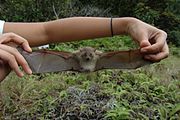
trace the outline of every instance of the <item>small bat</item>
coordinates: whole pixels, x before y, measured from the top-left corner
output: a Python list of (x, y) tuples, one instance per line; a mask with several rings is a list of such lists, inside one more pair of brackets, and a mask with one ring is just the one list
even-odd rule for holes
[(102, 53), (102, 52), (95, 49), (96, 48), (88, 47), (83, 47), (85, 48), (81, 48), (81, 49), (74, 52), (73, 51), (73, 56), (76, 60), (77, 61), (78, 61), (80, 68), (81, 66), (80, 71), (85, 72), (92, 72), (96, 70), (96, 64), (97, 62), (103, 54)]
[(68, 71), (87, 72), (91, 72), (103, 69), (134, 69), (153, 63), (151, 62), (143, 59), (143, 55), (141, 54), (139, 49), (135, 50), (122, 51), (106, 52), (97, 51), (96, 49), (90, 47), (86, 47), (74, 52), (55, 51), (53, 50), (38, 50), (34, 51), (31, 53), (29, 53), (25, 51), (20, 48), (18, 48), (19, 51), (26, 60), (28, 63), (33, 73), (40, 73), (53, 72)]

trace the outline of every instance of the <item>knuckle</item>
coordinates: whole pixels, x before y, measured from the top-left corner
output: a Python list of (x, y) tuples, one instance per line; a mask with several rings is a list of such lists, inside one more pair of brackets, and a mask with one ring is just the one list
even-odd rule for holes
[(25, 39), (23, 39), (23, 42), (27, 44), (29, 42)]
[(15, 33), (11, 32), (7, 34), (10, 39), (12, 39), (17, 35)]
[(15, 57), (13, 55), (9, 54), (8, 57), (9, 60), (13, 59)]
[(163, 30), (163, 34), (167, 37), (167, 33), (164, 31)]
[(166, 37), (167, 37), (167, 33), (165, 31), (161, 30), (161, 34)]
[(19, 52), (16, 48), (12, 48), (12, 49), (15, 54), (19, 54)]
[(15, 57), (19, 57), (20, 53), (19, 52), (16, 48), (11, 48), (12, 53), (14, 56)]
[(10, 63), (14, 63), (16, 60), (14, 56), (13, 55), (9, 55), (8, 63), (9, 62)]

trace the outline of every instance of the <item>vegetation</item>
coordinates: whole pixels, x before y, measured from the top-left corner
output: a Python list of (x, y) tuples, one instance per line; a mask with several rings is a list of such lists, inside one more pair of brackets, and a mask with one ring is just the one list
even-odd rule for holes
[[(88, 74), (84, 74), (73, 72), (52, 73), (46, 74), (27, 76), (21, 79), (17, 78), (13, 73), (4, 81), (1, 83), (0, 92), (0, 116), (4, 119), (107, 119), (111, 120), (124, 119), (168, 119), (177, 120), (180, 116), (180, 67), (179, 65), (180, 49), (175, 47), (171, 48), (172, 53), (169, 58), (158, 63), (135, 70), (104, 70)], [(68, 43), (62, 43), (56, 46), (54, 49), (72, 51), (77, 48), (89, 45), (100, 49), (104, 51), (135, 48), (134, 44), (128, 44), (132, 42), (128, 37), (122, 36), (124, 37), (105, 38), (101, 39)]]
[[(132, 16), (137, 17), (147, 22), (165, 30), (168, 32), (170, 49), (171, 53), (169, 58), (157, 63), (134, 70), (102, 70), (94, 73), (84, 74), (73, 72), (51, 73), (26, 76), (21, 79), (17, 78), (13, 71), (0, 85), (0, 119), (38, 119), (42, 120), (46, 119), (68, 119), (72, 120), (93, 119), (105, 119), (109, 120), (130, 119), (153, 119), (166, 120), (164, 119), (177, 120), (180, 118), (180, 47), (179, 49), (180, 42), (179, 38), (180, 34), (179, 17), (180, 14), (178, 10), (180, 4), (178, 0), (160, 0), (156, 1), (150, 0), (136, 0), (132, 1), (128, 0), (121, 1), (113, 0), (95, 0), (91, 1), (79, 0), (24, 0), (0, 0), (0, 18), (9, 21), (45, 21), (64, 17), (75, 16)], [(53, 49), (67, 51), (72, 51), (84, 46), (91, 46), (103, 51), (119, 50), (132, 49), (137, 47), (128, 36), (119, 36), (121, 37), (106, 38), (83, 41), (54, 44), (50, 44), (50, 49)]]
[(83, 0), (30, 0), (0, 0), (0, 18), (9, 21), (44, 21), (61, 18), (75, 16), (104, 16), (119, 17), (130, 16), (138, 18), (148, 23), (156, 26), (164, 30), (168, 33), (168, 41), (172, 43), (177, 46), (180, 46), (180, 38), (177, 36), (180, 36), (180, 11), (179, 13), (180, 1), (178, 0), (156, 0), (158, 1), (150, 0), (95, 0), (91, 1)]

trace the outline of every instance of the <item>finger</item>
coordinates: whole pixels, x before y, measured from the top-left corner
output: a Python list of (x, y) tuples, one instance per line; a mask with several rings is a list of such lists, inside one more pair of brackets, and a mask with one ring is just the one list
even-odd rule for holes
[(163, 48), (162, 52), (160, 52), (157, 54), (152, 54), (144, 56), (146, 60), (147, 59), (151, 61), (157, 62), (163, 59), (168, 57), (169, 53), (169, 49), (167, 43), (166, 43)]
[(0, 50), (0, 57), (2, 60), (7, 62), (12, 70), (14, 70), (16, 74), (20, 77), (22, 77), (24, 75), (20, 70), (16, 61), (15, 57), (9, 53), (1, 49)]
[(30, 47), (28, 42), (26, 41), (25, 40), (22, 44), (22, 46), (24, 49), (25, 50), (28, 52), (32, 52), (32, 51), (31, 47)]
[(22, 66), (23, 70), (28, 74), (32, 74), (32, 72), (28, 64), (24, 58), (18, 51), (17, 49), (4, 45), (0, 45), (0, 49), (1, 49), (8, 52), (13, 55), (20, 66)]
[(143, 40), (140, 44), (141, 51), (142, 53), (146, 53), (147, 51), (145, 48), (152, 45), (150, 43), (147, 39), (145, 40)]
[(144, 48), (151, 45), (151, 44), (148, 39), (148, 37), (145, 31), (144, 33), (142, 30), (142, 34), (138, 34), (140, 35), (135, 37), (137, 37), (137, 41), (139, 42), (139, 47), (140, 45), (141, 52), (147, 52), (143, 50), (145, 49)]
[(150, 46), (144, 47), (144, 51), (146, 51), (146, 53), (153, 53), (151, 54), (156, 53), (157, 53), (161, 51), (162, 51), (162, 49), (164, 46), (166, 41), (167, 35), (163, 33), (159, 33), (154, 37), (155, 41), (155, 44), (154, 44)]
[(144, 56), (146, 57), (144, 58), (154, 62), (158, 62), (162, 60), (163, 59), (168, 57), (168, 53), (164, 52), (160, 52), (162, 53), (148, 55)]
[(0, 45), (0, 49), (2, 49), (8, 52), (13, 55), (20, 66), (22, 66), (23, 70), (28, 74), (32, 74), (32, 72), (28, 65), (28, 64), (24, 58), (18, 51), (17, 49), (4, 45)]
[(22, 46), (24, 50), (26, 50), (28, 52), (32, 52), (32, 50), (29, 45), (28, 41), (22, 37), (13, 33), (7, 33), (5, 34), (4, 34), (0, 41), (0, 43), (6, 43), (13, 42), (17, 44)]

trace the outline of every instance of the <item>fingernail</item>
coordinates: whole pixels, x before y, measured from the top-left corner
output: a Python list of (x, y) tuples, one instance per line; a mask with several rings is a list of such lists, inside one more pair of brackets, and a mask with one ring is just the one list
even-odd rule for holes
[(29, 49), (31, 53), (32, 51), (31, 47), (30, 46)]
[(32, 52), (32, 49), (28, 46), (24, 48), (27, 52)]
[(141, 49), (141, 52), (147, 52), (147, 50), (145, 49)]
[(20, 77), (23, 77), (25, 75), (22, 73), (20, 73)]
[(27, 69), (29, 70), (27, 71), (29, 75), (32, 74), (32, 70), (31, 69)]
[(28, 52), (32, 52), (32, 50), (29, 46), (28, 48)]

